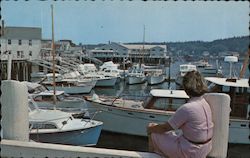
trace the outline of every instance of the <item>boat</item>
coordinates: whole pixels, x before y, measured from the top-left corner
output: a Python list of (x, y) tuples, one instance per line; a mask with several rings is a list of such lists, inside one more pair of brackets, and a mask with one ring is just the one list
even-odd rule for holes
[(62, 74), (62, 77), (64, 81), (68, 81), (71, 82), (76, 81), (80, 84), (83, 84), (88, 85), (93, 87), (91, 88), (94, 88), (96, 84), (97, 81), (96, 80), (84, 78), (84, 76), (82, 76), (79, 72), (75, 70), (76, 71), (72, 71), (67, 73)]
[[(95, 84), (91, 82), (93, 81), (89, 81), (89, 83), (84, 83), (80, 80), (76, 79), (63, 79), (61, 75), (60, 74), (56, 74), (55, 77), (56, 77), (55, 82), (55, 89), (58, 91), (63, 91), (68, 94), (79, 94), (90, 93), (94, 85)], [(52, 74), (47, 74), (46, 77), (47, 77), (46, 80), (45, 80), (41, 83), (50, 90), (53, 90), (53, 79)]]
[(131, 85), (134, 84), (141, 84), (145, 82), (146, 82), (146, 76), (144, 72), (144, 69), (139, 67), (137, 64), (136, 66), (134, 66), (128, 71), (127, 82), (127, 83)]
[(214, 76), (222, 77), (222, 75), (223, 77), (221, 68), (220, 66), (219, 68), (217, 64), (217, 68), (212, 65), (207, 62), (209, 61), (204, 60), (200, 60), (196, 62), (193, 62), (194, 65), (196, 65), (198, 71), (205, 77), (216, 77)]
[(89, 119), (82, 119), (74, 118), (71, 114), (57, 110), (42, 110), (38, 108), (34, 101), (29, 100), (29, 117), (30, 139), (37, 142), (51, 143), (60, 144), (74, 145), (83, 146), (89, 146), (96, 145), (98, 141), (103, 124), (102, 122)]
[(200, 60), (192, 63), (195, 65), (196, 65), (197, 68), (212, 67), (212, 65), (207, 62), (209, 61), (204, 60)]
[(146, 70), (145, 70), (147, 78), (147, 83), (150, 85), (154, 85), (162, 83), (165, 81), (165, 77), (163, 73), (162, 69), (148, 69)]
[(216, 77), (205, 77), (205, 80), (208, 81), (210, 90), (213, 92), (226, 93), (230, 95), (231, 99), (231, 110), (232, 110), (230, 114), (229, 135), (229, 142), (231, 143), (235, 143), (250, 144), (250, 132), (249, 128), (250, 122), (250, 105), (249, 101), (250, 95), (250, 90), (248, 82), (248, 79), (232, 79)]
[(85, 79), (89, 79), (96, 80), (96, 86), (105, 87), (111, 87), (115, 85), (117, 80), (117, 78), (116, 76), (104, 75), (102, 73), (98, 72), (96, 66), (93, 64), (79, 64), (78, 67), (78, 71), (83, 75)]
[(87, 101), (87, 106), (91, 114), (93, 110), (94, 111), (102, 111), (94, 116), (96, 120), (101, 120), (104, 124), (103, 130), (119, 133), (131, 135), (142, 136), (147, 136), (146, 129), (147, 125), (151, 122), (155, 122), (160, 123), (164, 122), (170, 118), (170, 117), (178, 107), (185, 103), (189, 97), (186, 94), (183, 90), (172, 90), (154, 89), (150, 91), (150, 97), (149, 97), (143, 101), (134, 100), (130, 99), (126, 99), (126, 95), (124, 98), (115, 98), (104, 96), (99, 96), (95, 94), (92, 96), (85, 96), (85, 100)]
[(197, 71), (197, 69), (196, 65), (190, 64), (181, 64), (179, 67), (179, 72), (176, 77), (175, 82), (177, 89), (181, 89), (182, 88), (182, 84), (183, 76), (188, 72), (193, 71)]
[(55, 107), (60, 110), (64, 111), (77, 112), (82, 112), (87, 110), (86, 107), (84, 99), (77, 97), (73, 97), (65, 94), (64, 91), (56, 91), (56, 95), (55, 93), (56, 99), (56, 103), (54, 106), (53, 101), (54, 94), (52, 90), (48, 91), (44, 91), (39, 93), (30, 94), (30, 95), (34, 100), (37, 104), (39, 108), (44, 109), (52, 109)]
[[(93, 96), (85, 97), (89, 111), (103, 111), (95, 115), (95, 119), (99, 120), (104, 122), (103, 130), (111, 132), (140, 136), (147, 136), (146, 129), (147, 125), (151, 122), (162, 123), (169, 119), (180, 106), (187, 102), (188, 97), (184, 90), (174, 90), (158, 89), (154, 89), (150, 91), (150, 96), (142, 101), (137, 101), (129, 99), (120, 98), (116, 98)], [(238, 120), (232, 117), (230, 119), (229, 139), (229, 143), (250, 144), (249, 135), (249, 128), (248, 126), (250, 122), (246, 118), (249, 117), (249, 114), (247, 115), (244, 120)], [(248, 105), (248, 111), (247, 113), (245, 108), (245, 114), (250, 112), (250, 105)], [(237, 131), (241, 131), (241, 137), (239, 137)]]
[(122, 74), (124, 79), (124, 74), (123, 76), (124, 71), (119, 69), (118, 70), (119, 64), (115, 64), (111, 61), (107, 61), (109, 62), (104, 62), (103, 65), (102, 64), (99, 68), (99, 72), (97, 73), (104, 75), (104, 76), (113, 77), (117, 77), (117, 81), (115, 81), (119, 83), (122, 77)]

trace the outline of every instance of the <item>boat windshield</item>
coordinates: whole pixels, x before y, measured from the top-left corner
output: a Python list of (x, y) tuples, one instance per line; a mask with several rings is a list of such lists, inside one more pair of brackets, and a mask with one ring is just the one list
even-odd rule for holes
[(181, 98), (167, 98), (155, 97), (152, 96), (148, 97), (144, 105), (145, 108), (150, 109), (154, 109), (168, 111), (175, 111), (181, 106), (187, 102), (187, 99)]
[(48, 122), (41, 122), (37, 123), (33, 122), (30, 124), (32, 125), (32, 129), (57, 129), (57, 126), (55, 124)]

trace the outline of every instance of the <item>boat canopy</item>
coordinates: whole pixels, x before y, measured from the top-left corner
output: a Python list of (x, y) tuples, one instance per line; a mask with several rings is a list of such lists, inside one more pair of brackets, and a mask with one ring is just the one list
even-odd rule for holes
[(67, 118), (71, 117), (71, 114), (57, 110), (50, 110), (42, 111), (44, 110), (39, 110), (34, 113), (30, 113), (29, 115), (29, 119), (31, 122), (34, 121), (38, 122), (39, 120), (39, 122), (54, 121)]
[(236, 82), (225, 81), (227, 80), (227, 78), (211, 77), (205, 77), (205, 80), (209, 81), (218, 85), (226, 86), (235, 87), (240, 87), (249, 88), (248, 79), (237, 79)]
[(150, 91), (150, 94), (155, 97), (159, 97), (172, 98), (188, 99), (189, 97), (184, 90), (170, 90), (158, 89), (154, 89)]
[[(39, 95), (44, 96), (51, 96), (55, 94), (54, 93), (51, 89), (50, 91), (46, 91), (39, 93)], [(55, 95), (60, 95), (64, 94), (64, 91), (56, 91), (56, 94)]]

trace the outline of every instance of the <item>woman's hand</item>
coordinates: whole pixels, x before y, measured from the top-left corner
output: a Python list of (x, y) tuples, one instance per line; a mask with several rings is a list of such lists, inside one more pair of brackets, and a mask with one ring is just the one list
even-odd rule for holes
[(161, 124), (153, 123), (149, 123), (148, 127), (147, 128), (147, 134), (150, 135), (152, 133), (163, 133), (167, 132), (171, 130), (173, 130), (173, 129), (169, 124), (168, 122)]
[(147, 133), (149, 136), (152, 132), (153, 127), (159, 124), (155, 123), (149, 123), (147, 129)]

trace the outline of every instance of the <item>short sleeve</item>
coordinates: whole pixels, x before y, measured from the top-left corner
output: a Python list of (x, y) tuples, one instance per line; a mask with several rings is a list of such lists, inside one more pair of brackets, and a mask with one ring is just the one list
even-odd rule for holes
[(176, 130), (177, 129), (179, 129), (186, 121), (187, 123), (188, 115), (187, 107), (183, 105), (183, 106), (176, 111), (174, 115), (172, 115), (168, 121), (168, 122), (171, 126), (172, 128)]

